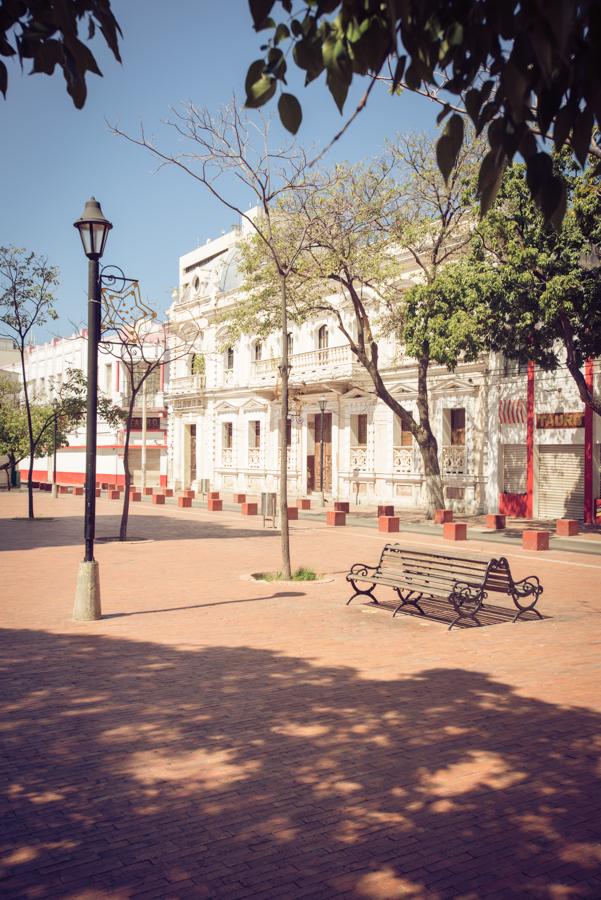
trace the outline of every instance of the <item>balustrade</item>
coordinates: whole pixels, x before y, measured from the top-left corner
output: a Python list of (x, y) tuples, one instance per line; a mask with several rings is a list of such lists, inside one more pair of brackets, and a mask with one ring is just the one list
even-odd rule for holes
[(248, 448), (248, 464), (249, 468), (260, 468), (260, 447)]
[(168, 388), (167, 393), (173, 396), (192, 394), (196, 394), (204, 391), (206, 384), (205, 375), (195, 374), (171, 379)]
[(363, 471), (367, 468), (367, 448), (364, 446), (356, 446), (351, 448), (350, 458), (351, 468), (357, 468)]
[(415, 457), (413, 447), (400, 446), (398, 447), (393, 447), (393, 472), (396, 474), (413, 474), (416, 472)]
[(233, 467), (233, 448), (222, 448), (222, 467)]
[(466, 474), (466, 446), (456, 445), (442, 447), (442, 475), (461, 475)]

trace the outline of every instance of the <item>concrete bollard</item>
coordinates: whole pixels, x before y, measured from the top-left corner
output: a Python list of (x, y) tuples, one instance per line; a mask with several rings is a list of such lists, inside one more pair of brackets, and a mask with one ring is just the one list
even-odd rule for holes
[(258, 502), (247, 502), (242, 504), (242, 507), (241, 511), (243, 515), (251, 516), (258, 515)]
[(211, 498), (209, 495), (208, 504), (208, 511), (222, 511), (223, 500), (216, 498)]
[(445, 509), (437, 509), (435, 512), (435, 523), (440, 524), (451, 523), (453, 520), (453, 511)]
[(343, 512), (347, 514), (349, 513), (350, 506), (348, 501), (334, 501), (334, 510), (339, 512)]
[(493, 530), (504, 530), (506, 527), (506, 516), (502, 514), (490, 514), (486, 516), (486, 528)]
[(287, 508), (288, 520), (290, 521), (294, 520), (298, 520), (298, 507), (294, 506), (290, 506)]
[(378, 530), (381, 532), (388, 533), (399, 532), (400, 528), (400, 517), (383, 515), (378, 517)]
[(234, 493), (233, 496), (233, 502), (236, 504), (242, 504), (246, 502), (246, 494), (242, 493)]
[(152, 499), (152, 503), (155, 505), (164, 505), (165, 503), (165, 495), (163, 494), (153, 494)]
[(303, 510), (307, 510), (311, 509), (311, 500), (307, 498), (302, 498), (297, 500), (297, 505), (299, 509)]
[(334, 510), (330, 510), (326, 512), (326, 524), (330, 526), (346, 526), (346, 513), (340, 511)]
[(531, 530), (524, 530), (522, 537), (522, 545), (523, 549), (534, 551), (544, 551), (549, 550), (549, 533), (545, 531)]
[(557, 536), (573, 536), (579, 534), (580, 529), (578, 520), (568, 519), (558, 519), (556, 522), (556, 532)]
[(467, 525), (463, 523), (444, 522), (443, 527), (443, 537), (448, 540), (456, 541), (467, 540)]
[(177, 498), (178, 508), (191, 508), (192, 502), (192, 498), (184, 496), (180, 496)]

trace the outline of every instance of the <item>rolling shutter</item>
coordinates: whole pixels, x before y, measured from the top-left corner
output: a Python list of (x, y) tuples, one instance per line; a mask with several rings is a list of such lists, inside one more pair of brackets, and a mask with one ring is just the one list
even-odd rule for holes
[[(156, 487), (160, 486), (160, 449), (151, 448), (147, 448), (146, 455), (146, 487)], [(129, 463), (134, 485), (141, 486), (141, 450), (138, 448), (132, 448), (129, 453)]]
[(539, 446), (538, 497), (538, 516), (545, 518), (568, 518), (581, 519), (583, 515), (584, 501), (584, 447), (580, 446)]
[(503, 493), (520, 494), (526, 492), (527, 460), (527, 450), (526, 445), (503, 445)]

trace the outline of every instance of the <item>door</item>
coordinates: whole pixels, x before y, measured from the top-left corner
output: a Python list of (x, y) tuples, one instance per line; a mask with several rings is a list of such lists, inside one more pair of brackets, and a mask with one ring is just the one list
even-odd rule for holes
[(584, 507), (584, 449), (582, 445), (570, 446), (539, 446), (538, 487), (538, 515), (543, 518), (567, 518), (582, 519)]
[(332, 429), (332, 413), (319, 414), (314, 415), (313, 422), (309, 424), (313, 439), (309, 441), (309, 445), (313, 444), (313, 453), (309, 453), (307, 457), (307, 479), (308, 491), (322, 491), (322, 471), (321, 466), (323, 458), (323, 492), (331, 492), (332, 484), (332, 445), (331, 441)]
[(189, 425), (189, 450), (190, 456), (189, 455), (190, 464), (189, 462), (190, 473), (189, 484), (197, 480), (196, 479), (196, 424)]

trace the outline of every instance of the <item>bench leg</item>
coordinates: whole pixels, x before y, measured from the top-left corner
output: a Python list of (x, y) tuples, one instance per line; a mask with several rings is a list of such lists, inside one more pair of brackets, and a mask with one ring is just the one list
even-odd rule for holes
[(406, 605), (415, 605), (422, 615), (426, 615), (419, 603), (423, 596), (423, 592), (420, 592), (418, 597), (411, 597), (415, 592), (411, 590), (405, 592), (405, 595), (400, 588), (393, 588), (401, 602), (396, 608), (393, 613), (393, 617), (395, 617), (398, 611), (402, 609)]
[(469, 619), (477, 625), (481, 627), (482, 623), (478, 620), (477, 615), (483, 605), (483, 601), (487, 596), (487, 592), (480, 590), (476, 590), (468, 585), (456, 584), (455, 589), (450, 595), (449, 599), (453, 606), (456, 613), (456, 617), (450, 625), (448, 630), (450, 631), (454, 625), (458, 624), (463, 619)]
[[(531, 576), (518, 582), (513, 583), (512, 599), (517, 609), (517, 612), (513, 619), (514, 624), (524, 613), (531, 611), (535, 613), (540, 620), (544, 618), (535, 607), (539, 597), (543, 590), (541, 585), (537, 576)], [(523, 603), (519, 601), (526, 600), (529, 598), (531, 602)]]
[(350, 580), (350, 584), (351, 584), (355, 592), (349, 599), (346, 604), (348, 606), (353, 599), (358, 596), (362, 595), (369, 596), (370, 600), (376, 604), (378, 604), (378, 600), (373, 596), (373, 592), (376, 586), (374, 583), (368, 590), (359, 589), (355, 581)]

